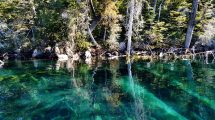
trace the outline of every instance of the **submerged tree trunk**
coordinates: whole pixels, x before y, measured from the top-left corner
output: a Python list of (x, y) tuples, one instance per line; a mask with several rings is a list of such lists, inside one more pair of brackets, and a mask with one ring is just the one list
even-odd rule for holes
[(136, 120), (144, 120), (145, 118), (145, 114), (144, 103), (142, 99), (141, 100), (142, 94), (140, 94), (140, 89), (138, 89), (135, 85), (137, 84), (133, 83), (136, 81), (134, 81), (131, 68), (132, 66), (131, 60), (129, 58), (127, 66), (128, 74), (129, 83), (132, 94), (134, 100), (134, 104), (132, 104), (132, 106), (134, 110)]
[(130, 13), (129, 18), (128, 29), (127, 38), (128, 36), (127, 50), (127, 55), (130, 56), (131, 50), (131, 45), (132, 31), (133, 25), (134, 11), (134, 0), (131, 0), (130, 3)]
[(190, 15), (190, 19), (188, 25), (187, 33), (186, 34), (185, 47), (186, 49), (190, 47), (190, 45), (192, 38), (193, 32), (196, 22), (195, 18), (196, 18), (197, 11), (198, 7), (198, 4), (199, 0), (193, 0), (192, 6), (192, 10)]

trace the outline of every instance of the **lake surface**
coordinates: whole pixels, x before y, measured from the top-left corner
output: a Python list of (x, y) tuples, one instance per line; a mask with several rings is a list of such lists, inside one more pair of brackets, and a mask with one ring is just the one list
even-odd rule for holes
[(185, 60), (168, 62), (162, 61), (145, 62), (140, 60), (134, 61), (128, 65), (124, 59), (119, 60), (105, 61), (94, 61), (89, 65), (84, 62), (77, 62), (69, 61), (65, 62), (41, 60), (23, 61), (11, 61), (6, 63), (3, 68), (0, 68), (0, 120), (77, 120), (163, 120), (215, 120), (215, 64), (211, 63), (206, 64), (205, 61), (198, 60), (194, 61)]

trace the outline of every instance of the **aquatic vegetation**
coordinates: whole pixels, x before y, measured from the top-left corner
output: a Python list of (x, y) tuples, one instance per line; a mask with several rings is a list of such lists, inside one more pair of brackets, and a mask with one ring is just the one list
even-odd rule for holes
[[(162, 119), (168, 118), (170, 120), (176, 120), (174, 119), (182, 120), (186, 120), (188, 119), (178, 113), (159, 99), (154, 95), (147, 90), (143, 87), (136, 84), (135, 84), (132, 86), (130, 82), (127, 80), (126, 82), (126, 79), (121, 79), (123, 80), (119, 80), (119, 83), (125, 91), (126, 90), (129, 94), (133, 95), (133, 98), (136, 99), (136, 97), (140, 97), (140, 98), (144, 104), (145, 105), (150, 106), (150, 109), (153, 111), (157, 111), (156, 117), (159, 118), (164, 118)], [(135, 90), (132, 90), (133, 89)]]
[[(209, 120), (214, 118), (215, 112), (214, 77), (215, 65), (207, 65), (200, 61), (181, 61), (169, 62), (155, 61), (151, 62), (137, 61), (131, 64), (127, 64), (123, 58), (118, 60), (96, 62), (89, 65), (81, 62), (79, 63), (73, 63), (72, 68), (66, 66), (66, 62), (62, 62), (60, 68), (57, 68), (56, 61), (9, 61), (0, 71), (0, 119), (73, 119), (127, 119), (131, 120), (142, 119), (157, 120), (155, 119), (164, 120), (208, 119)], [(35, 66), (35, 62), (39, 63)]]

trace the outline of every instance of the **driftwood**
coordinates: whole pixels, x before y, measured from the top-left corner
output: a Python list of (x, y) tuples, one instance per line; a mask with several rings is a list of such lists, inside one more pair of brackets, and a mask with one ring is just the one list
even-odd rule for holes
[(207, 59), (211, 57), (213, 57), (214, 60), (215, 58), (215, 50), (201, 51), (196, 50), (195, 47), (189, 48), (191, 49), (179, 48), (175, 48), (171, 47), (173, 48), (165, 49), (153, 50), (149, 52), (150, 51), (134, 51), (135, 55), (139, 56), (143, 56), (147, 57), (147, 56), (151, 58), (167, 60), (178, 59), (192, 59), (190, 58), (195, 59), (197, 57), (201, 58), (205, 58)]

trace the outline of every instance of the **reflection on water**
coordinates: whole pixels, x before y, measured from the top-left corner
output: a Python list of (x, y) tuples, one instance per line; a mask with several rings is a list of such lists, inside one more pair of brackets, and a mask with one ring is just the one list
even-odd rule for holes
[(185, 120), (189, 119), (194, 120), (213, 120), (215, 116), (215, 64), (210, 64), (210, 62), (200, 61), (190, 61), (186, 60), (182, 61), (162, 62), (157, 61), (151, 62), (137, 61), (128, 63), (123, 59), (118, 60), (102, 61), (91, 59), (93, 60), (76, 62), (72, 60), (64, 61), (48, 61), (44, 60), (22, 61), (12, 61), (5, 63), (4, 67), (0, 70), (0, 120), (14, 120), (18, 119), (23, 120), (29, 119), (38, 120), (46, 119), (44, 120), (55, 119), (53, 120), (63, 119), (87, 119), (98, 120), (102, 119), (107, 120), (113, 119), (132, 120)]

